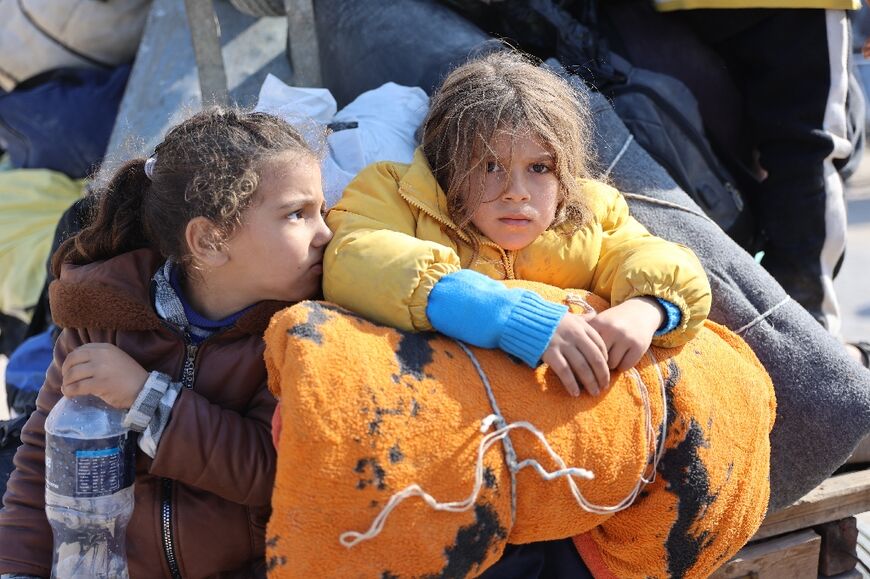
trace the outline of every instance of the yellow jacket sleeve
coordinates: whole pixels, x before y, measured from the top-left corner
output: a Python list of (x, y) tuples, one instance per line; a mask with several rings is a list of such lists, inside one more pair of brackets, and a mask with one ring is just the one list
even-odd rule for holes
[(697, 333), (709, 313), (711, 305), (711, 292), (708, 279), (698, 258), (688, 247), (653, 236), (631, 216), (624, 198), (613, 188), (600, 184), (588, 184), (597, 189), (596, 203), (593, 209), (601, 224), (603, 237), (599, 260), (593, 279), (593, 292), (610, 299), (612, 305), (617, 305), (633, 297), (652, 296), (667, 300), (679, 308), (682, 315), (680, 325), (672, 331), (654, 338), (653, 345), (665, 347), (675, 347), (683, 344)]
[(328, 214), (327, 223), (334, 233), (324, 258), (323, 290), (326, 299), (351, 310), (371, 320), (406, 330), (424, 331), (432, 329), (426, 314), (429, 292), (444, 275), (460, 270), (460, 259), (453, 249), (441, 244), (416, 238), (416, 211), (399, 194), (399, 164), (379, 163), (366, 168), (348, 185), (341, 200)]

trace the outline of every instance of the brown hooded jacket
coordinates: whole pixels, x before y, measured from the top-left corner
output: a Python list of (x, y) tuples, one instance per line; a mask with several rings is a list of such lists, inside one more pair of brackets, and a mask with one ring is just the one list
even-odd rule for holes
[(62, 329), (35, 411), (25, 426), (0, 516), (0, 573), (14, 572), (48, 577), (52, 559), (52, 535), (44, 511), (44, 423), (48, 413), (61, 397), (61, 366), (66, 355), (80, 344), (107, 341), (127, 352), (148, 371), (160, 371), (179, 381), (186, 356), (193, 355), (196, 372), (191, 388), (182, 388), (153, 459), (139, 451), (136, 464), (135, 508), (127, 530), (127, 553), (131, 578), (240, 576), (247, 577), (263, 574), (264, 528), (268, 518), (276, 458), (270, 435), (270, 421), (276, 402), (267, 389), (262, 335), (273, 313), (290, 304), (264, 301), (251, 308), (231, 327), (212, 336), (194, 350), (187, 347), (181, 333), (155, 314), (150, 289), (151, 279), (164, 260), (151, 250), (138, 250), (101, 262), (80, 266), (65, 265), (59, 280), (52, 283), (50, 295), (54, 320)]

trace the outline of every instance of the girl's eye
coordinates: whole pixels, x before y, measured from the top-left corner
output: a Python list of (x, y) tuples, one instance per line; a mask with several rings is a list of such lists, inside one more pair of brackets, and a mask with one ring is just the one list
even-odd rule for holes
[(304, 210), (300, 209), (300, 210), (295, 211), (287, 215), (287, 219), (291, 221), (296, 221), (302, 219), (303, 217)]
[(543, 163), (535, 163), (531, 165), (531, 170), (535, 173), (546, 173), (550, 171), (550, 167)]
[(497, 171), (498, 169), (499, 171), (499, 166), (497, 162), (493, 161), (488, 161), (486, 164), (486, 170), (488, 173), (492, 173)]

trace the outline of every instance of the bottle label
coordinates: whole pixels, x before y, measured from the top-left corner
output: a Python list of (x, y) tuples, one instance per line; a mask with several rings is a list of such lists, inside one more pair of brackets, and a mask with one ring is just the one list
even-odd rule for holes
[(135, 477), (135, 434), (126, 433), (118, 436), (96, 439), (82, 439), (46, 434), (46, 487), (54, 493), (74, 498), (91, 498), (111, 495), (133, 484)]

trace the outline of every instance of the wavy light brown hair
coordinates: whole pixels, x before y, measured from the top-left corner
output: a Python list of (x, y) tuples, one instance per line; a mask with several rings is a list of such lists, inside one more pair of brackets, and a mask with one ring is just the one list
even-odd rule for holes
[(118, 170), (104, 188), (94, 193), (98, 198), (98, 207), (92, 223), (62, 244), (52, 258), (53, 274), (58, 277), (62, 263), (82, 264), (103, 260), (136, 249), (150, 247), (186, 266), (190, 255), (184, 236), (188, 222), (198, 216), (207, 217), (216, 227), (220, 237), (213, 242), (220, 243), (231, 235), (241, 223), (243, 212), (253, 203), (260, 179), (259, 168), (264, 161), (287, 152), (318, 158), (318, 154), (293, 127), (280, 118), (264, 113), (243, 111), (235, 108), (212, 107), (194, 115), (173, 128), (155, 149), (152, 179), (145, 174), (145, 158), (130, 160)]
[(588, 176), (591, 161), (588, 147), (591, 131), (590, 115), (586, 101), (562, 78), (538, 65), (529, 57), (512, 50), (501, 50), (470, 61), (451, 72), (431, 99), (429, 112), (421, 128), (421, 148), (437, 181), (446, 194), (451, 219), (462, 229), (471, 232), (476, 244), (477, 235), (470, 220), (483, 201), (485, 171), (481, 168), (495, 135), (502, 132), (512, 135), (532, 134), (553, 155), (556, 173), (560, 184), (560, 197), (553, 227), (567, 223), (573, 231), (587, 221), (589, 212), (577, 180)]

